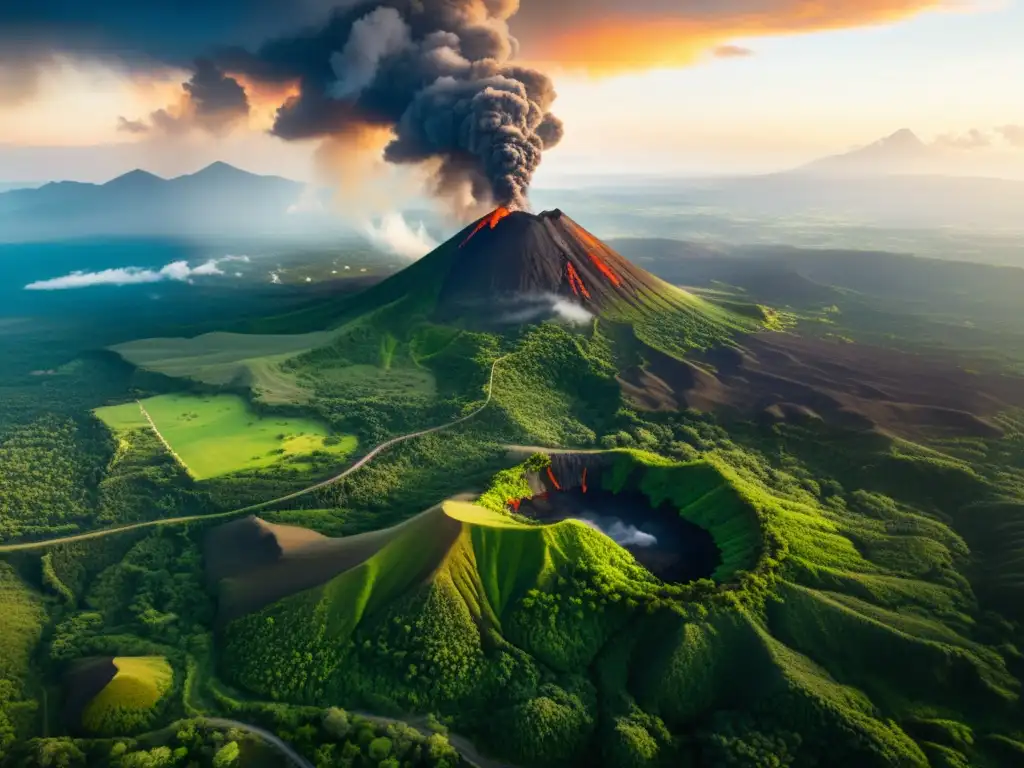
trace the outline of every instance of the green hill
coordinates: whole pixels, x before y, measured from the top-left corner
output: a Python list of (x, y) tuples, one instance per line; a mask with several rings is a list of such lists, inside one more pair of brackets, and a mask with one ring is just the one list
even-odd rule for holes
[[(229, 623), (224, 634), (225, 667), (234, 683), (274, 700), (321, 704), (338, 700), (397, 711), (446, 711), (491, 749), (522, 765), (561, 765), (590, 753), (599, 765), (675, 765), (700, 751), (724, 765), (744, 755), (790, 755), (794, 765), (929, 765), (924, 745), (911, 734), (921, 716), (942, 716), (982, 731), (1012, 720), (1020, 690), (1002, 655), (920, 607), (936, 602), (970, 604), (971, 595), (934, 577), (912, 578), (858, 553), (845, 526), (801, 493), (781, 494), (721, 455), (685, 464), (630, 450), (600, 456), (592, 481), (614, 492), (637, 488), (655, 504), (668, 500), (685, 518), (709, 529), (724, 558), (713, 580), (677, 585), (661, 583), (605, 535), (577, 521), (538, 526), (509, 514), (507, 499), (530, 495), (544, 473), (537, 459), (501, 474), (478, 504), (449, 501), (388, 534), (388, 541), (364, 561), (315, 588), (302, 591)], [(985, 765), (985, 748), (969, 749)], [(291, 659), (286, 673), (272, 660)], [(901, 538), (892, 547), (914, 546)]]
[(117, 657), (104, 667), (97, 665), (83, 665), (71, 675), (69, 686), (73, 692), (76, 687), (95, 685), (98, 681), (93, 678), (106, 672), (108, 679), (91, 699), (85, 703), (80, 713), (81, 728), (91, 733), (102, 735), (121, 735), (144, 730), (153, 725), (160, 711), (160, 707), (173, 685), (173, 671), (166, 658), (160, 657)]

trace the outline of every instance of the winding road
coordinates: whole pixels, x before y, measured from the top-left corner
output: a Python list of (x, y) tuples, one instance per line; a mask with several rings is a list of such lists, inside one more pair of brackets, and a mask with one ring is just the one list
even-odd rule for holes
[[(505, 357), (499, 357), (492, 363), (487, 390), (487, 395), (482, 405), (469, 413), (450, 422), (426, 429), (398, 436), (378, 445), (364, 456), (339, 474), (298, 491), (274, 499), (226, 512), (154, 520), (39, 541), (4, 545), (0, 545), (0, 554), (37, 549), (56, 545), (90, 540), (141, 529), (231, 517), (257, 511), (302, 497), (339, 482), (365, 466), (386, 450), (400, 443), (452, 428), (477, 416), (489, 406), (492, 400), (496, 367)], [(150, 424), (159, 437), (163, 439), (150, 418)]]
[(299, 768), (316, 768), (315, 766), (273, 733), (257, 726), (229, 719), (204, 717), (200, 719), (207, 724), (218, 728), (243, 730), (256, 736), (268, 743), (286, 756), (291, 763)]
[[(339, 482), (365, 466), (386, 450), (400, 443), (452, 428), (477, 416), (490, 405), (493, 395), (495, 370), (504, 357), (499, 357), (491, 365), (486, 398), (480, 406), (467, 414), (444, 424), (395, 437), (380, 444), (338, 475), (287, 495), (231, 511), (206, 515), (197, 515), (149, 521), (34, 542), (0, 545), (0, 554), (44, 548), (49, 546), (90, 540), (141, 529), (235, 516), (260, 510), (304, 496)], [(201, 717), (203, 721), (215, 727), (227, 729), (236, 728), (255, 735), (276, 749), (298, 768), (314, 768), (316, 767), (275, 734), (263, 728), (242, 722), (223, 718)], [(469, 740), (453, 734), (449, 737), (452, 745), (470, 764), (490, 768), (500, 768), (506, 765), (483, 757)], [(139, 403), (140, 408), (153, 430), (171, 454), (180, 461), (170, 445), (161, 434), (145, 408)], [(360, 713), (364, 717), (379, 723), (405, 722), (385, 717)]]

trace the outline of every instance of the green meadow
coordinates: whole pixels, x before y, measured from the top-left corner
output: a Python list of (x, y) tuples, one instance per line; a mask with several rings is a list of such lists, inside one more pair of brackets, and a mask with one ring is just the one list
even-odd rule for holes
[(277, 415), (262, 416), (253, 411), (241, 396), (226, 394), (208, 395), (170, 394), (145, 399), (139, 404), (135, 402), (97, 409), (95, 414), (115, 432), (148, 427), (142, 408), (149, 414), (161, 434), (195, 479), (202, 480), (242, 471), (268, 467), (282, 461), (309, 455), (315, 452), (326, 452), (343, 458), (355, 450), (358, 440), (352, 435), (333, 435), (325, 425), (312, 419)]

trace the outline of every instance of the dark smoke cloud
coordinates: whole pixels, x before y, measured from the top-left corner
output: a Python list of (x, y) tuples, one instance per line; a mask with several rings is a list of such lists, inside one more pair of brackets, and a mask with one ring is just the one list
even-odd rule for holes
[(225, 129), (233, 123), (248, 116), (249, 112), (249, 103), (245, 90), (235, 79), (224, 74), (210, 60), (202, 59), (197, 62), (195, 71), (191, 79), (182, 85), (191, 103), (193, 120), (207, 129), (215, 132)]
[[(392, 129), (396, 136), (384, 153), (394, 163), (426, 163), (436, 168), (435, 187), (441, 195), (471, 195), (477, 204), (526, 205), (525, 194), (544, 150), (557, 144), (562, 135), (562, 123), (549, 112), (556, 94), (545, 74), (512, 63), (520, 44), (509, 32), (508, 21), (519, 9), (519, 0), (223, 0), (183, 3), (178, 0), (151, 0), (140, 6), (136, 0), (33, 0), (29, 2), (0, 2), (0, 72), (14, 72), (14, 77), (0, 77), (3, 92), (22, 97), (33, 89), (30, 74), (56, 53), (101, 59), (127, 69), (191, 68), (194, 73), (185, 88), (185, 106), (173, 105), (141, 120), (127, 118), (118, 124), (123, 131), (181, 133), (196, 127), (220, 133), (248, 112), (248, 101), (241, 83), (297, 85), (299, 94), (280, 107), (272, 132), (285, 140), (346, 137), (368, 130)], [(195, 66), (195, 56), (208, 57)]]
[(563, 125), (550, 111), (556, 96), (551, 80), (541, 72), (509, 63), (519, 44), (508, 32), (507, 20), (518, 8), (516, 0), (367, 0), (337, 10), (321, 28), (273, 40), (253, 52), (242, 49), (222, 50), (216, 59), (221, 67), (258, 81), (299, 83), (300, 93), (280, 107), (272, 133), (289, 140), (335, 137), (358, 132), (358, 128), (392, 128), (396, 137), (385, 149), (384, 158), (394, 164), (437, 162), (435, 192), (449, 197), (468, 194), (478, 203), (525, 207), (528, 187), (544, 152), (562, 139)]
[(225, 133), (249, 116), (250, 104), (245, 90), (237, 80), (225, 74), (209, 58), (195, 61), (194, 71), (190, 79), (182, 84), (183, 93), (181, 102), (175, 106), (157, 110), (149, 115), (148, 120), (129, 120), (123, 117), (118, 118), (117, 130), (137, 134), (154, 131), (169, 135), (184, 134), (195, 128), (219, 135)]

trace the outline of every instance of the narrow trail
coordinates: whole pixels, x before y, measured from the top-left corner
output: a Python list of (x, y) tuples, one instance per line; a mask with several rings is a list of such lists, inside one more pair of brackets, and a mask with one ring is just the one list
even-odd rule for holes
[[(365, 466), (386, 450), (398, 444), (431, 434), (450, 429), (477, 416), (489, 406), (492, 400), (496, 367), (505, 357), (500, 357), (493, 362), (491, 367), (486, 398), (481, 406), (463, 416), (444, 424), (395, 437), (379, 445), (339, 474), (298, 491), (273, 499), (226, 512), (154, 520), (45, 540), (0, 546), (0, 554), (41, 548), (56, 545), (90, 540), (141, 529), (180, 524), (197, 521), (226, 518), (261, 510), (302, 497), (339, 482)], [(158, 437), (171, 449), (149, 418)], [(150, 417), (143, 407), (143, 413)]]

